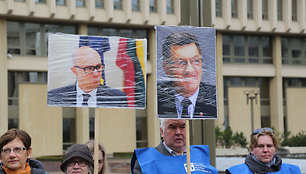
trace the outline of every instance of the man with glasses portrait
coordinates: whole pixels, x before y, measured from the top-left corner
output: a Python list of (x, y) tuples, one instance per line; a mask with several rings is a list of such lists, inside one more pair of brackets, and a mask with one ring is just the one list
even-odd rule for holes
[(76, 83), (67, 86), (54, 89), (48, 92), (48, 105), (70, 106), (75, 107), (98, 107), (102, 106), (107, 107), (127, 107), (127, 99), (125, 93), (117, 89), (114, 89), (107, 86), (101, 84), (102, 73), (106, 65), (102, 64), (100, 54), (94, 49), (88, 46), (85, 46), (78, 48), (72, 56), (73, 60), (73, 65), (71, 68), (72, 73), (76, 76)]
[(200, 44), (196, 36), (186, 32), (174, 32), (165, 39), (162, 46), (162, 63), (163, 69), (168, 79), (163, 81), (158, 79), (157, 86), (158, 110), (158, 116), (161, 118), (193, 118), (216, 117), (216, 87), (202, 82), (202, 65), (203, 61)]

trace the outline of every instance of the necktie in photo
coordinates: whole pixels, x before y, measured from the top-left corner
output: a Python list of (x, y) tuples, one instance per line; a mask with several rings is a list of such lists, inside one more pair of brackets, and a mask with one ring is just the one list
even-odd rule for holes
[(183, 108), (181, 116), (183, 117), (184, 115), (185, 117), (188, 116), (189, 118), (188, 113), (188, 107), (191, 103), (191, 102), (188, 98), (184, 98), (181, 103), (182, 104), (182, 108)]
[(88, 101), (90, 97), (90, 94), (81, 94), (83, 95), (83, 99), (82, 106), (88, 106)]

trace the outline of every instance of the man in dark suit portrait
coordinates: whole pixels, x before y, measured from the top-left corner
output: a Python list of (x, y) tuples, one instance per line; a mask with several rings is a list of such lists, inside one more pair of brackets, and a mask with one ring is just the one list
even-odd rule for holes
[(216, 103), (216, 87), (202, 82), (202, 67), (203, 59), (200, 46), (196, 36), (185, 32), (176, 32), (169, 35), (164, 41), (162, 46), (163, 64), (163, 69), (168, 79), (163, 81), (158, 79), (157, 86), (158, 112), (159, 118), (213, 118), (217, 116)]
[(101, 63), (101, 58), (98, 52), (94, 49), (88, 46), (84, 46), (77, 49), (72, 56), (73, 60), (73, 65), (71, 68), (72, 73), (76, 76), (76, 83), (63, 87), (58, 88), (48, 91), (48, 100), (47, 98), (48, 105), (58, 106), (79, 107), (127, 107), (127, 99), (125, 93), (117, 89), (114, 89), (107, 86), (101, 84), (101, 80), (102, 72), (105, 68), (105, 65)]

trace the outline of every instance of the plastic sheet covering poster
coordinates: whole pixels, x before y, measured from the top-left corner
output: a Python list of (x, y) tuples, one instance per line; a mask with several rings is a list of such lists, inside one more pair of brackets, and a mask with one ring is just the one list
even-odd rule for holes
[(86, 36), (56, 33), (49, 35), (48, 70), (48, 95), (47, 102), (49, 106), (82, 107), (99, 107), (122, 108), (137, 108), (141, 109), (145, 108), (146, 95), (145, 91), (146, 71), (145, 73), (147, 43), (146, 39), (134, 39), (119, 37), (91, 36)]
[(217, 118), (216, 91), (216, 50), (215, 43), (216, 33), (214, 28), (195, 27), (185, 26), (156, 26), (156, 44), (157, 50), (156, 57), (157, 65), (156, 69), (157, 75), (157, 114), (159, 118), (171, 118), (194, 119), (198, 119)]

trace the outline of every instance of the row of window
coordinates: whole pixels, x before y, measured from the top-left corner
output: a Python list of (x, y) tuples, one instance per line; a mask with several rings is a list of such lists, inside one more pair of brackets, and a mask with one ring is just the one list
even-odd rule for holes
[[(167, 0), (166, 3), (167, 10), (167, 14), (174, 14), (174, 0)], [(149, 0), (149, 8), (150, 12), (157, 12), (157, 0)], [(140, 0), (132, 0), (131, 3), (132, 11), (140, 11)], [(113, 0), (114, 8), (116, 10), (123, 10), (123, 4), (122, 6), (123, 0)], [(105, 7), (105, 0), (95, 0), (95, 8), (100, 8), (104, 9)], [(76, 7), (86, 7), (86, 0), (76, 0), (75, 2)], [(56, 5), (63, 5), (63, 6), (67, 4), (67, 0), (56, 0)], [(47, 0), (35, 0), (35, 3), (47, 3)], [(25, 0), (15, 0), (13, 1), (20, 2), (25, 2)]]
[[(7, 53), (13, 55), (33, 55), (46, 57), (48, 53), (47, 38), (49, 33), (57, 33), (57, 32), (73, 34), (77, 34), (77, 26), (73, 25), (40, 24), (36, 23), (17, 22), (9, 21), (7, 23)], [(236, 63), (259, 64), (273, 64), (272, 45), (272, 36), (241, 35), (229, 35), (225, 34), (222, 36), (223, 42), (223, 63)], [(287, 64), (300, 65), (298, 64), (306, 65), (306, 38), (296, 37), (282, 37), (281, 41), (282, 49), (282, 60), (283, 64)], [(105, 28), (92, 26), (88, 26), (88, 34), (91, 35), (117, 36), (133, 38), (147, 38), (147, 31), (139, 29), (140, 30)]]
[[(272, 49), (273, 49), (272, 38), (271, 36), (233, 35), (223, 35), (223, 63), (235, 63), (258, 64), (273, 64), (273, 60)], [(282, 37), (281, 42), (282, 64), (291, 65), (306, 65), (306, 38), (300, 37)]]
[[(262, 19), (264, 20), (268, 20), (269, 18), (268, 14), (268, 10), (272, 8), (269, 6), (268, 0), (262, 0)], [(238, 0), (231, 0), (231, 14), (232, 18), (238, 18), (238, 9), (240, 8), (239, 5)], [(255, 0), (247, 0), (247, 18), (249, 19), (253, 19), (254, 5)], [(281, 21), (282, 19), (283, 21), (283, 0), (277, 0), (277, 20)], [(291, 0), (291, 9), (292, 21), (297, 21), (297, 9), (298, 3), (297, 5), (297, 0)], [(216, 0), (216, 17), (223, 17), (222, 10), (222, 0)]]
[(273, 63), (272, 54), (272, 41), (271, 37), (267, 36), (254, 36), (234, 35), (223, 35), (223, 62), (226, 63), (242, 63), (265, 64), (271, 64)]

